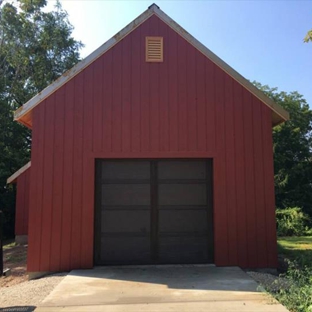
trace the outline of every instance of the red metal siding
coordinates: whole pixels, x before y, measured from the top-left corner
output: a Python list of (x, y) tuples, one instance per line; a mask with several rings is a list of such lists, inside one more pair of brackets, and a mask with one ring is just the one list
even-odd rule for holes
[[(256, 98), (177, 34), (156, 16), (152, 16), (125, 38), (33, 110), (33, 129), (31, 202), (28, 265), (28, 271), (53, 271), (80, 268), (89, 268), (93, 266), (94, 196), (94, 158), (213, 158), (214, 182), (214, 213), (215, 265), (238, 265), (244, 267), (275, 267), (277, 260), (274, 208), (273, 158), (271, 119), (271, 111)], [(152, 35), (164, 37), (164, 63), (145, 63), (145, 37)]]
[(29, 168), (18, 176), (16, 183), (17, 187), (16, 201), (15, 220), (15, 236), (24, 235), (28, 235), (28, 224), (29, 202), (30, 180), (30, 168)]

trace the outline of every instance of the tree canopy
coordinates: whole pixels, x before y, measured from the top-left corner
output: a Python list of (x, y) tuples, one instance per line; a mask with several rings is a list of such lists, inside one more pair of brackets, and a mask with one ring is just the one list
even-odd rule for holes
[(21, 0), (11, 3), (0, 0), (0, 209), (4, 211), (5, 219), (5, 236), (12, 236), (14, 228), (14, 206), (15, 196), (14, 187), (6, 185), (6, 179), (28, 161), (30, 157), (31, 131), (13, 121), (13, 111), (22, 105), (73, 66), (79, 61), (79, 51), (82, 46), (81, 42), (75, 40), (72, 36), (73, 28), (69, 22), (67, 12), (63, 10), (59, 2), (50, 13), (43, 10), (47, 3), (47, 0)]
[(290, 120), (278, 126), (273, 129), (274, 156), (276, 205), (278, 208), (295, 207), (300, 207), (308, 214), (312, 217), (312, 137), (311, 133), (312, 127), (312, 113), (306, 100), (297, 92), (278, 92), (277, 88), (271, 88), (255, 82), (253, 83), (277, 103), (286, 109), (290, 114)]
[(308, 31), (304, 39), (304, 42), (307, 42), (312, 41), (312, 30), (311, 30), (309, 31)]

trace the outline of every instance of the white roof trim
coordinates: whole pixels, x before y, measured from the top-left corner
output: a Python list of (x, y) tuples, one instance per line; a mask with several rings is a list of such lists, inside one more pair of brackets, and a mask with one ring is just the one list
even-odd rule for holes
[(289, 113), (277, 104), (232, 68), (206, 47), (202, 44), (162, 11), (161, 11), (157, 5), (153, 4), (137, 18), (87, 57), (65, 73), (50, 85), (27, 102), (14, 113), (14, 119), (18, 121), (23, 116), (31, 111), (36, 106), (71, 79), (88, 66), (136, 28), (153, 14), (157, 15), (161, 19), (186, 40), (201, 52), (219, 67), (259, 99), (279, 116), (282, 122), (289, 119)]
[(32, 98), (21, 107), (15, 111), (14, 115), (14, 119), (18, 120), (24, 115), (32, 110), (36, 106), (57, 90), (80, 72), (87, 67), (116, 44), (117, 43), (131, 32), (152, 15), (154, 11), (154, 6), (144, 12), (138, 17), (118, 33), (84, 59), (78, 63), (76, 65), (66, 72), (51, 84)]
[(31, 163), (29, 160), (29, 162), (18, 170), (12, 175), (7, 179), (7, 184), (9, 184), (15, 182), (16, 179), (29, 168), (31, 167)]
[(284, 120), (289, 120), (289, 113), (264, 94), (264, 93), (257, 88), (250, 82), (241, 75), (200, 42), (162, 11), (156, 7), (154, 10), (156, 15), (158, 16), (167, 24), (181, 36), (191, 44), (224, 71), (254, 95), (275, 112)]

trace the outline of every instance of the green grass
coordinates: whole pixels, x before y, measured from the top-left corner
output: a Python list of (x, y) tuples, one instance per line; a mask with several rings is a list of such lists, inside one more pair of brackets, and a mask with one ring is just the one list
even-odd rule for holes
[(20, 246), (13, 240), (6, 240), (8, 241), (4, 241), (3, 248), (4, 252), (4, 256), (3, 257), (5, 262), (12, 264), (22, 262), (26, 260), (27, 258), (26, 248), (25, 250), (23, 247), (24, 246)]
[(18, 263), (22, 261), (25, 261), (27, 259), (27, 255), (25, 254), (21, 254), (17, 255), (6, 255), (8, 256), (4, 257), (5, 261), (12, 263)]
[(16, 242), (13, 240), (9, 240), (11, 241), (4, 241), (3, 248), (3, 250), (6, 250), (11, 248), (17, 246)]
[(278, 292), (272, 292), (272, 295), (284, 305), (292, 312), (312, 312), (312, 236), (301, 236), (299, 237), (294, 236), (290, 237), (278, 237), (278, 253), (288, 260), (290, 260), (288, 269), (286, 273), (282, 275), (286, 282), (285, 286), (281, 287)]
[(291, 260), (296, 260), (301, 265), (306, 265), (312, 267), (312, 236), (303, 236), (297, 237), (294, 236), (290, 237), (278, 237), (278, 252)]

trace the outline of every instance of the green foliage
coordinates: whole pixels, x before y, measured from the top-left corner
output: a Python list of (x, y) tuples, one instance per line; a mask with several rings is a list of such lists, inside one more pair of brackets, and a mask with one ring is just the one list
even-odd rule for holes
[(47, 1), (45, 0), (20, 0), (20, 6), (22, 10), (28, 13), (34, 13), (34, 12), (39, 10), (47, 4)]
[(302, 237), (295, 236), (290, 237), (278, 237), (278, 253), (284, 257), (293, 261), (297, 261), (298, 264), (303, 267), (308, 266), (312, 267), (312, 236), (300, 236)]
[(6, 85), (9, 96), (13, 97), (14, 104), (21, 105), (43, 89), (68, 69), (75, 65), (79, 59), (79, 50), (83, 45), (70, 36), (73, 29), (68, 20), (67, 12), (63, 11), (59, 3), (52, 12), (44, 12), (41, 10), (46, 1), (38, 0), (34, 1), (26, 0), (17, 2), (21, 5), (19, 9), (12, 4), (6, 3), (1, 9), (0, 33), (2, 38), (0, 49), (1, 70), (6, 80)]
[[(312, 236), (312, 228), (311, 226), (308, 230), (307, 228), (306, 235), (311, 236)], [(310, 219), (311, 221), (311, 218)], [(312, 241), (312, 238), (311, 239)], [(312, 257), (311, 258), (312, 260)]]
[(312, 312), (312, 268), (305, 266), (304, 268), (300, 268), (296, 262), (289, 262), (289, 267), (287, 272), (285, 276), (286, 282), (287, 287), (282, 287), (274, 296), (284, 305), (291, 311), (300, 312)]
[(310, 220), (308, 215), (302, 212), (301, 208), (297, 207), (292, 207), (294, 208), (278, 209), (276, 210), (277, 232), (278, 236), (301, 236), (307, 234), (309, 228), (307, 226)]
[(304, 42), (307, 42), (312, 41), (312, 30), (308, 31), (308, 32), (304, 39)]
[(291, 311), (298, 312), (312, 312), (312, 261), (311, 263), (312, 255), (312, 237), (294, 237), (282, 237), (278, 238), (278, 250), (280, 255), (284, 257), (288, 267), (286, 274), (281, 275), (275, 282), (275, 287), (271, 287), (273, 284), (266, 288), (270, 293)]
[(261, 90), (290, 113), (290, 120), (278, 126), (273, 129), (274, 155), (275, 186), (276, 198), (276, 206), (282, 209), (288, 207), (302, 207), (303, 211), (312, 217), (312, 132), (312, 113), (306, 100), (297, 92), (278, 92), (276, 88), (271, 88), (255, 82), (253, 84)]
[(26, 128), (13, 121), (13, 111), (26, 102), (78, 62), (79, 58), (79, 50), (83, 45), (71, 36), (73, 28), (68, 21), (67, 14), (58, 2), (53, 12), (46, 12), (42, 10), (46, 4), (46, 0), (21, 0), (10, 3), (0, 1), (0, 208), (4, 213), (5, 220), (4, 227), (4, 233), (6, 237), (12, 237), (14, 233), (14, 218), (15, 196), (14, 186), (6, 186), (6, 179), (28, 161), (30, 157), (31, 137), (31, 132)]
[(3, 244), (3, 250), (7, 250), (18, 245), (15, 241), (9, 240), (11, 241), (4, 241)]

